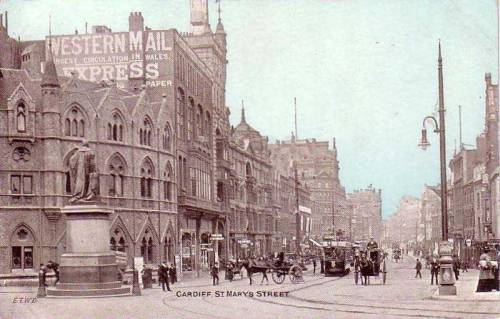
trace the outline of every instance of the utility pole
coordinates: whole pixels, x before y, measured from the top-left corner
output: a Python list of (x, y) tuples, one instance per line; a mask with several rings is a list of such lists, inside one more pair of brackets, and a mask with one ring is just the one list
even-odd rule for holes
[(458, 105), (459, 111), (459, 151), (461, 151), (463, 146), (462, 135), (462, 120), (461, 105)]
[(296, 254), (299, 255), (301, 250), (300, 248), (301, 236), (301, 222), (299, 206), (299, 184), (297, 168), (297, 164), (295, 160), (294, 161), (294, 166), (295, 194), (295, 198), (296, 220)]
[(441, 190), (442, 232), (442, 240), (447, 242), (448, 238), (448, 223), (447, 200), (447, 186), (446, 169), (447, 169), (446, 156), (445, 124), (444, 94), (443, 86), (443, 72), (441, 50), (441, 46), (439, 41), (438, 71), (439, 89), (439, 128), (440, 146), (441, 186)]

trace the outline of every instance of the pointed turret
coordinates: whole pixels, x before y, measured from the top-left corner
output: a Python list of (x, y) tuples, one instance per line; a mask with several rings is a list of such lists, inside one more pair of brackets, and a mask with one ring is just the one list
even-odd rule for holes
[(240, 123), (246, 123), (245, 112), (243, 99), (242, 101), (241, 117), (241, 119)]
[(51, 30), (49, 25), (49, 41), (46, 61), (44, 71), (42, 78), (41, 86), (42, 88), (55, 87), (60, 87), (59, 80), (58, 82), (58, 77), (55, 64), (53, 60), (52, 51)]

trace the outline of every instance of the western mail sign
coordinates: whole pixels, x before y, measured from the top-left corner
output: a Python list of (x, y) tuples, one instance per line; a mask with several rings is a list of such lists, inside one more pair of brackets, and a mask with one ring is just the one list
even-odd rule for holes
[[(154, 30), (125, 32), (56, 36), (51, 36), (52, 52), (58, 73), (65, 76), (70, 76), (74, 73), (79, 79), (95, 82), (115, 80), (122, 86), (130, 79), (146, 77), (146, 82), (153, 86), (166, 86), (171, 85), (170, 79), (166, 79), (167, 75), (172, 73), (167, 62), (171, 59), (172, 47), (168, 31)], [(49, 38), (47, 38), (45, 50), (49, 50)]]

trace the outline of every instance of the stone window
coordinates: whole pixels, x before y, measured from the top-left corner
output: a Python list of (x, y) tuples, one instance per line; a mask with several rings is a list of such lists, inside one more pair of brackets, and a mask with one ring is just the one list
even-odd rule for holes
[(172, 202), (173, 198), (174, 178), (172, 165), (168, 162), (165, 170), (164, 177), (165, 177), (164, 184), (164, 199)]
[(143, 125), (141, 129), (140, 127), (139, 134), (139, 141), (140, 145), (152, 146), (152, 135), (153, 127), (150, 120), (146, 117), (143, 122)]
[(81, 137), (85, 137), (85, 122), (83, 114), (77, 107), (73, 107), (68, 114), (64, 122), (64, 131), (66, 136)]
[(108, 192), (109, 196), (116, 197), (122, 197), (124, 193), (124, 176), (126, 164), (123, 161), (119, 156), (115, 155), (110, 161), (108, 169), (109, 169), (109, 173), (110, 177), (109, 186)]
[(200, 105), (198, 105), (196, 113), (196, 135), (198, 136), (202, 136), (204, 135), (203, 128), (203, 115), (202, 106)]
[(123, 136), (124, 126), (123, 122), (121, 118), (118, 114), (114, 113), (112, 117), (112, 122), (108, 123), (107, 130), (107, 139), (109, 140), (122, 142), (123, 140)]
[(33, 270), (34, 266), (33, 259), (34, 261), (34, 248), (35, 244), (34, 237), (29, 229), (23, 225), (21, 225), (14, 230), (11, 237), (11, 270), (16, 271)]
[(145, 161), (142, 166), (140, 172), (140, 191), (141, 197), (146, 198), (152, 198), (152, 179), (154, 174), (154, 170), (152, 165), (149, 161)]
[(177, 137), (182, 140), (184, 137), (185, 121), (186, 103), (184, 91), (180, 88), (178, 88), (178, 95), (177, 99), (178, 103), (177, 112)]
[(27, 116), (26, 111), (26, 107), (24, 103), (22, 102), (20, 102), (17, 106), (17, 114), (16, 118), (17, 126), (17, 131), (21, 133), (27, 132), (26, 131), (26, 120)]
[(33, 194), (33, 176), (31, 175), (19, 174), (14, 174), (12, 175), (11, 176), (11, 194)]
[(167, 121), (167, 123), (164, 129), (163, 140), (163, 149), (169, 151), (173, 150), (172, 149), (172, 133), (171, 128), (169, 123)]

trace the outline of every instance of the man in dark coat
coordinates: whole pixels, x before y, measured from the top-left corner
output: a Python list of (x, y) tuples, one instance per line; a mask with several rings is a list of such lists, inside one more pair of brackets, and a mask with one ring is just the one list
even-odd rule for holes
[(313, 268), (313, 275), (315, 275), (316, 268), (317, 264), (316, 260), (316, 256), (313, 256), (312, 260)]
[(421, 278), (422, 278), (421, 272), (422, 266), (422, 264), (418, 258), (416, 261), (416, 267), (415, 265), (416, 273), (415, 277), (416, 279), (418, 275), (420, 279)]
[(216, 264), (212, 264), (211, 267), (211, 275), (213, 279), (213, 286), (218, 285), (219, 281), (219, 277), (218, 276), (219, 270), (217, 265)]
[(159, 276), (159, 280), (161, 284), (163, 292), (164, 290), (165, 292), (165, 284), (167, 288), (167, 291), (171, 291), (169, 284), (168, 273), (168, 268), (164, 261), (160, 266), (158, 270)]
[(453, 271), (455, 275), (455, 280), (457, 280), (459, 279), (460, 267), (460, 261), (456, 255), (453, 255), (453, 266), (452, 264)]
[(434, 279), (435, 277), (436, 281), (436, 285), (438, 285), (438, 279), (439, 269), (440, 267), (438, 261), (437, 262), (436, 258), (433, 258), (430, 266), (431, 268), (431, 285), (433, 285)]

